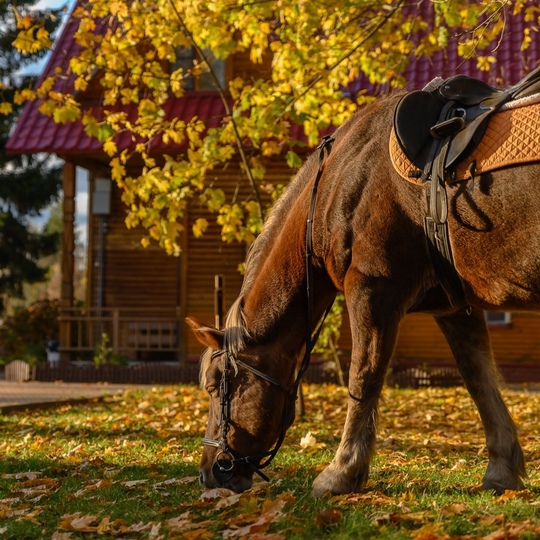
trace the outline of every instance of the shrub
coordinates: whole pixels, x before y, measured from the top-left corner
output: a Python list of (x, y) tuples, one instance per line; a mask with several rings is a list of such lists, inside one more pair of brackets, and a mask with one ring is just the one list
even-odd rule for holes
[(0, 361), (5, 363), (15, 359), (23, 359), (32, 365), (46, 359), (46, 346), (48, 341), (58, 339), (59, 329), (58, 317), (59, 313), (59, 305), (58, 300), (41, 300), (25, 308), (18, 309), (14, 314), (5, 318), (0, 326)]

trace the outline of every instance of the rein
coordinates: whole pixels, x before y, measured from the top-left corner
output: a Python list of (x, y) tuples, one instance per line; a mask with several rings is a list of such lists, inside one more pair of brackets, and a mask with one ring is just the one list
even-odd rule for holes
[[(302, 377), (309, 365), (311, 353), (317, 341), (332, 304), (327, 308), (316, 332), (312, 336), (313, 312), (313, 223), (318, 187), (324, 168), (326, 153), (331, 151), (331, 145), (334, 140), (332, 136), (325, 136), (317, 148), (319, 152), (319, 162), (317, 174), (312, 189), (310, 203), (306, 225), (305, 255), (307, 301), (306, 324), (305, 351), (293, 385), (289, 389), (276, 379), (232, 356), (227, 341), (227, 334), (225, 330), (224, 349), (212, 352), (212, 359), (224, 355), (224, 367), (219, 387), (220, 408), (219, 419), (220, 434), (219, 439), (202, 438), (203, 445), (214, 447), (219, 449), (212, 468), (213, 476), (222, 484), (228, 482), (233, 477), (235, 465), (243, 463), (249, 467), (265, 481), (270, 479), (261, 471), (270, 464), (279, 450), (284, 440), (288, 428), (294, 416), (294, 406)], [(281, 429), (277, 440), (273, 448), (266, 453), (244, 456), (231, 448), (228, 443), (227, 438), (231, 421), (230, 414), (230, 384), (231, 370), (238, 373), (238, 367), (248, 370), (260, 378), (283, 390), (286, 394), (287, 400), (284, 410)]]

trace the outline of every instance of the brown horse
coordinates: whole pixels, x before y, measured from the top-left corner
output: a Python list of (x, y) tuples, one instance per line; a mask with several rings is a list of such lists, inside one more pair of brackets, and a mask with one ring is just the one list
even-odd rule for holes
[[(453, 307), (440, 284), (430, 259), (424, 229), (426, 190), (402, 179), (394, 170), (389, 157), (388, 143), (398, 94), (377, 101), (363, 109), (336, 131), (333, 145), (321, 170), (315, 154), (308, 159), (279, 201), (249, 253), (242, 291), (229, 313), (223, 331), (189, 320), (200, 341), (208, 347), (201, 362), (201, 383), (211, 395), (209, 418), (200, 472), (201, 481), (208, 487), (225, 486), (238, 492), (250, 488), (253, 476), (273, 458), (294, 418), (294, 394), (303, 351), (312, 325), (320, 321), (338, 291), (345, 292), (353, 342), (349, 381), (348, 410), (340, 444), (332, 463), (314, 480), (313, 492), (315, 496), (353, 492), (366, 482), (375, 442), (378, 403), (401, 320), (408, 312), (431, 312), (447, 339), (468, 390), (478, 408), (485, 431), (489, 462), (482, 486), (497, 492), (521, 488), (525, 473), (524, 460), (514, 424), (498, 388), (498, 374), (492, 354), (483, 310), (536, 310), (540, 309), (540, 164), (520, 165), (476, 176), (473, 182), (447, 185), (449, 234), (455, 267), (463, 283), (467, 307)], [(305, 238), (312, 188), (316, 180), (320, 182), (314, 204), (311, 300), (306, 290)]]

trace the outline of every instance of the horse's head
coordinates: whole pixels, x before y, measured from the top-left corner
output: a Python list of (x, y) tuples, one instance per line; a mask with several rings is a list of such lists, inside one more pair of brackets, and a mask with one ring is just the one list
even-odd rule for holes
[(263, 355), (262, 350), (269, 348), (247, 343), (240, 352), (229, 346), (227, 333), (202, 324), (189, 317), (188, 321), (199, 341), (208, 347), (201, 359), (200, 385), (210, 394), (210, 401), (207, 430), (203, 442), (203, 453), (200, 471), (200, 480), (208, 487), (226, 487), (240, 493), (251, 487), (254, 472), (267, 479), (260, 469), (268, 465), (280, 446), (286, 431), (294, 419), (295, 384), (291, 384), (292, 373), (279, 373), (279, 363), (268, 359), (268, 354)]

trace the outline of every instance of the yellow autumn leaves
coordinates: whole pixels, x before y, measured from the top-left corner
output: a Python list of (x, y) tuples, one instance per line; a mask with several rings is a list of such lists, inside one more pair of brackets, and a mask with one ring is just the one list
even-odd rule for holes
[[(394, 0), (310, 0), (255, 2), (231, 2), (227, 0), (156, 0), (152, 2), (119, 0), (93, 0), (77, 7), (71, 17), (77, 20), (76, 40), (81, 52), (34, 90), (27, 89), (15, 95), (16, 104), (40, 98), (40, 111), (60, 123), (83, 120), (87, 135), (98, 138), (111, 161), (113, 175), (129, 204), (129, 226), (143, 224), (169, 253), (178, 253), (181, 227), (172, 225), (183, 221), (185, 204), (176, 204), (179, 188), (192, 198), (209, 202), (208, 210), (215, 213), (224, 240), (250, 243), (262, 225), (260, 202), (267, 162), (288, 152), (287, 162), (297, 168), (300, 160), (290, 150), (299, 145), (315, 146), (321, 130), (342, 124), (370, 96), (344, 97), (343, 89), (363, 71), (372, 83), (399, 86), (405, 82), (401, 76), (410, 58), (430, 54), (448, 46), (450, 37), (459, 34), (458, 53), (465, 57), (477, 54), (479, 69), (489, 70), (495, 59), (481, 50), (503, 33), (506, 17), (524, 10), (528, 18), (538, 19), (538, 8), (523, 0), (508, 2), (433, 2), (435, 26), (422, 19), (421, 12), (403, 6), (411, 3)], [(207, 121), (195, 118), (181, 122), (164, 114), (169, 97), (183, 99), (188, 81), (198, 88), (203, 76), (222, 92), (224, 115)], [(16, 13), (19, 33), (14, 44), (23, 54), (50, 47), (50, 39), (40, 19)], [(218, 174), (209, 174), (242, 161), (237, 188), (222, 202)], [(182, 147), (182, 153), (151, 164), (150, 147), (156, 139)], [(127, 161), (134, 156), (140, 156), (146, 167), (139, 176), (128, 177)], [(130, 133), (132, 141), (144, 141), (129, 150), (118, 147), (116, 135), (121, 132)], [(55, 88), (55, 80), (72, 80), (74, 92), (61, 93)], [(100, 96), (102, 106), (90, 110), (85, 100), (89, 92)], [(215, 64), (225, 60), (227, 81), (216, 76)], [(172, 180), (167, 193), (154, 182), (158, 176)], [(195, 234), (204, 234), (206, 217), (197, 220)], [(0, 103), (0, 114), (12, 114), (10, 102)], [(303, 133), (298, 137), (291, 132), (291, 125), (301, 126)], [(530, 32), (523, 35), (523, 50), (531, 43)], [(118, 110), (134, 109), (133, 115), (118, 116)], [(164, 214), (164, 201), (171, 206)]]
[(35, 18), (30, 14), (23, 16), (18, 12), (15, 6), (12, 6), (17, 23), (18, 33), (13, 43), (18, 50), (24, 54), (33, 54), (43, 49), (47, 49), (52, 46), (52, 42), (50, 38), (49, 33), (44, 26), (44, 21)]

